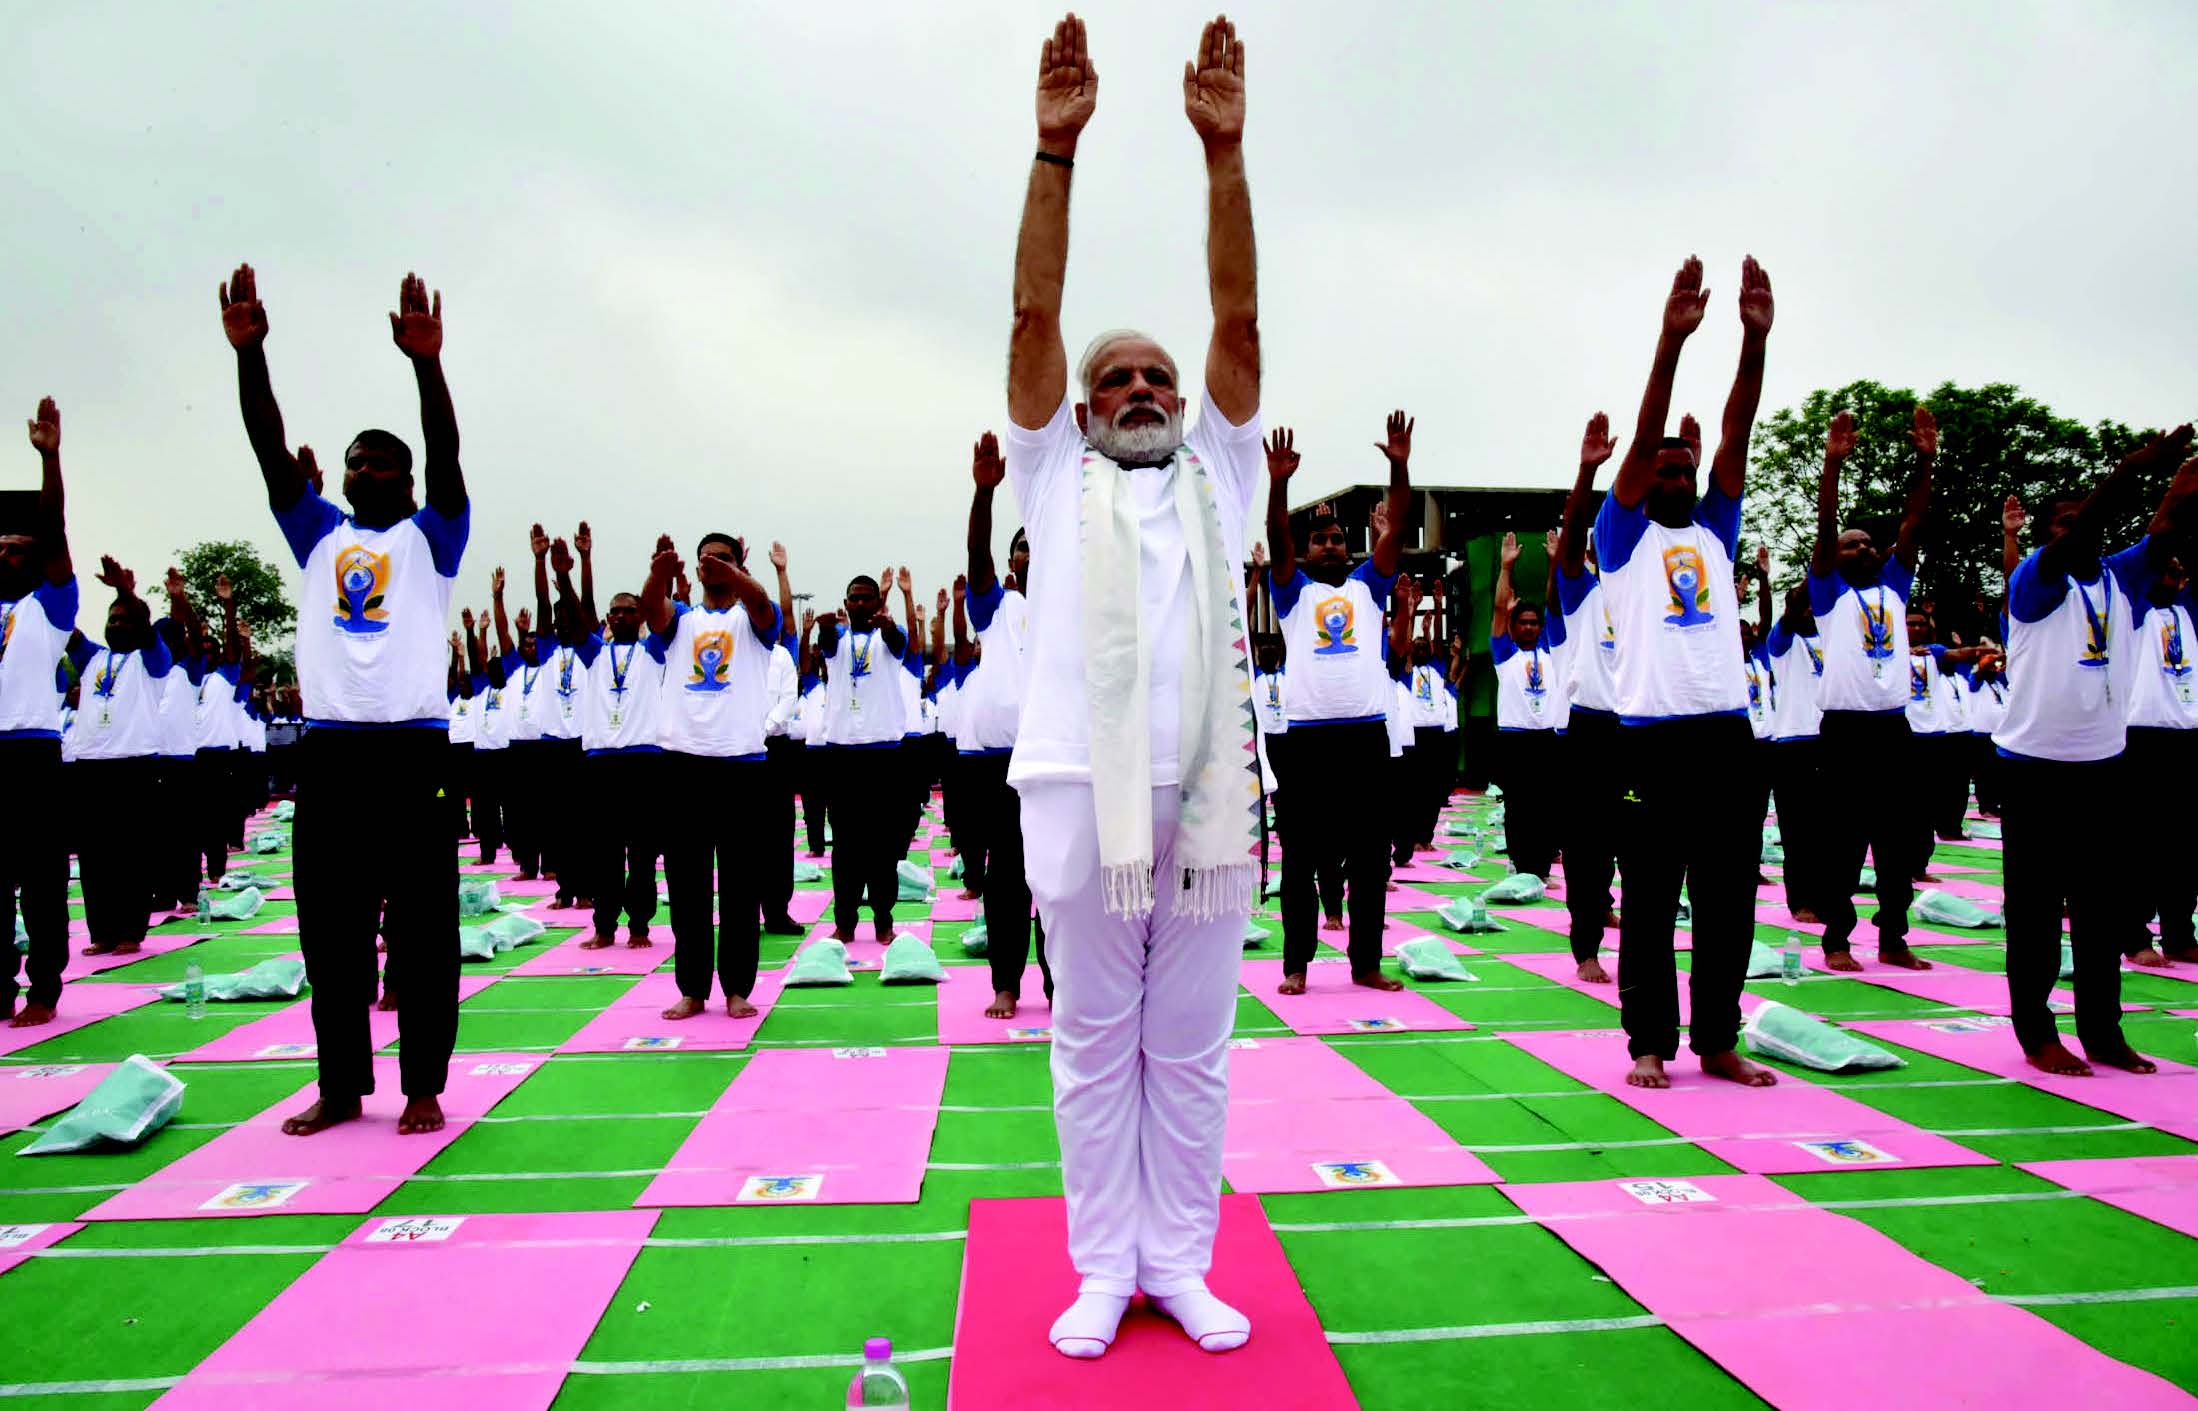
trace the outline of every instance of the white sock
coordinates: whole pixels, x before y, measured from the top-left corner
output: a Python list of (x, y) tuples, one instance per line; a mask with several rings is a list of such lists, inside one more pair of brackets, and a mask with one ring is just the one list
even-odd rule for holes
[(1201, 1349), (1210, 1353), (1228, 1352), (1244, 1346), (1250, 1335), (1250, 1324), (1247, 1317), (1200, 1286), (1176, 1294), (1152, 1297), (1151, 1301), (1157, 1309), (1176, 1321)]
[(1072, 1358), (1093, 1359), (1102, 1355), (1111, 1345), (1129, 1301), (1128, 1297), (1099, 1293), (1082, 1293), (1053, 1323), (1049, 1338), (1057, 1351)]

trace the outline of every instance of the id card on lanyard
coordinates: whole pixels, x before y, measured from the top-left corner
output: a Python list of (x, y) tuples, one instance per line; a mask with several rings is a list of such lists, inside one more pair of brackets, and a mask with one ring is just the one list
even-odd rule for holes
[(624, 696), (627, 690), (626, 682), (634, 656), (641, 645), (637, 642), (629, 645), (624, 665), (620, 665), (616, 642), (607, 644), (612, 678), (611, 701), (608, 711), (608, 725), (614, 731), (622, 727), (624, 716)]
[(2079, 668), (2097, 668), (2103, 677), (2105, 701), (2113, 701), (2111, 666), (2110, 620), (2113, 588), (2111, 576), (2102, 568), (2099, 581), (2102, 589), (2102, 601), (2096, 608), (2083, 584), (2071, 578), (2070, 582), (2083, 606), (2091, 636), (2086, 652), (2079, 660)]
[(870, 659), (875, 640), (875, 633), (861, 634), (849, 632), (850, 656), (853, 666), (849, 681), (848, 702), (850, 715), (859, 715), (862, 711), (858, 682), (871, 675)]

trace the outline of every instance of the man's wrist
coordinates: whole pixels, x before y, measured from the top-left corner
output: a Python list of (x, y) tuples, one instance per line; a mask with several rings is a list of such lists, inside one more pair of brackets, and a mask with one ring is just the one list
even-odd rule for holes
[(1036, 145), (1036, 153), (1065, 162), (1073, 162), (1079, 142), (1079, 134), (1050, 134), (1040, 133)]
[(1242, 133), (1224, 136), (1201, 134), (1202, 145), (1209, 163), (1241, 155)]

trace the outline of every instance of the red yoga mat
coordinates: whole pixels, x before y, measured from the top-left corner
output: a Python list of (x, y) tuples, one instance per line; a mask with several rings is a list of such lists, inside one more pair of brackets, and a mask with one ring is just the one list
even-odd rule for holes
[(1499, 1176), (1418, 1109), (1383, 1086), (1336, 1049), (1317, 1038), (1238, 1039), (1230, 1042), (1228, 1122), (1222, 1169), (1232, 1191), (1257, 1194), (1493, 1183)]
[(546, 1411), (658, 1217), (652, 1210), (566, 1214), (498, 1214), (451, 1217), (372, 1218), (314, 1265), (155, 1404), (166, 1411), (367, 1411)]
[(2076, 1387), (2082, 1404), (2129, 1410), (2190, 1406), (2188, 1395), (2156, 1376), (2116, 1361), (2033, 1313), (1998, 1301), (1861, 1222), (1807, 1204), (1760, 1175), (1727, 1175), (1679, 1181), (1611, 1181), (1511, 1185), (1498, 1188), (1725, 1370), (1781, 1411), (1935, 1411), (1947, 1407), (1988, 1407), (1996, 1411), (2062, 1411)]
[(948, 1396), (948, 1411), (1116, 1411), (1139, 1407), (1258, 1407), (1265, 1411), (1356, 1411), (1357, 1401), (1256, 1197), (1223, 1195), (1209, 1288), (1249, 1317), (1254, 1331), (1246, 1346), (1221, 1356), (1203, 1352), (1171, 1321), (1137, 1301), (1124, 1318), (1113, 1346), (1099, 1359), (1079, 1362), (1054, 1352), (1048, 1336), (1053, 1319), (1075, 1298), (1078, 1280), (1066, 1253), (1065, 1203), (1057, 1198), (973, 1200), (971, 1206)]

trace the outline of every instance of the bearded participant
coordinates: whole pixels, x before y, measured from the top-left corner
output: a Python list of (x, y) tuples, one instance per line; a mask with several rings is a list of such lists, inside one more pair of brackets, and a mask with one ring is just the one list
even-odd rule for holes
[(1053, 1324), (1052, 1345), (1069, 1357), (1102, 1356), (1136, 1290), (1208, 1352), (1230, 1351), (1249, 1339), (1249, 1320), (1208, 1291), (1227, 1101), (1227, 1048), (1254, 885), (1259, 798), (1238, 564), (1262, 460), (1258, 411), (1260, 368), (1253, 227), (1243, 154), (1244, 52), (1225, 18), (1209, 23), (1183, 79), (1186, 111), (1204, 146), (1209, 188), (1207, 257), (1213, 322), (1198, 420), (1187, 433), (1176, 361), (1149, 336), (1117, 329), (1094, 338), (1075, 369), (1082, 400), (1071, 397), (1060, 320), (1072, 164), (1098, 89), (1082, 20), (1068, 16), (1043, 49), (1037, 91), (1038, 151), (1031, 167), (1015, 267), (1006, 460), (1031, 540), (1029, 690), (1009, 779), (1021, 791), (1031, 887), (1047, 929), (1056, 982), (1051, 1060), (1072, 1261), (1081, 1277), (1079, 1298)]
[(308, 971), (320, 1077), (320, 1099), (284, 1123), (284, 1131), (303, 1136), (360, 1116), (362, 1098), (375, 1089), (367, 1011), (374, 998), (376, 928), (387, 902), (391, 949), (404, 955), (401, 1070), (406, 1102), (397, 1131), (427, 1133), (445, 1125), (439, 1102), (455, 1037), (458, 963), (457, 861), (442, 829), (440, 790), (447, 772), (449, 708), (443, 678), (443, 628), (470, 521), (455, 415), (439, 359), (443, 336), (439, 296), (408, 274), (390, 321), (392, 340), (412, 365), (421, 401), (426, 503), (416, 505), (410, 448), (387, 431), (363, 431), (345, 451), (343, 487), (349, 515), (320, 496), (288, 448), (263, 349), (269, 324), (247, 264), (221, 290), (224, 330), (236, 354), (243, 417), (273, 511), (304, 574), (295, 645), (309, 729), (303, 744), (294, 843), (300, 939)]
[(1749, 439), (1760, 396), (1773, 301), (1769, 278), (1751, 257), (1743, 262), (1738, 302), (1743, 345), (1707, 487), (1698, 491), (1698, 455), (1689, 440), (1665, 435), (1672, 384), (1685, 340), (1700, 326), (1708, 303), (1699, 260), (1689, 258), (1674, 278), (1633, 439), (1595, 522), (1594, 543), (1617, 645), (1613, 669), (1621, 755), (1633, 793), (1619, 824), (1618, 862), (1622, 873), (1619, 988), (1622, 1018), (1635, 1064), (1626, 1081), (1639, 1088), (1669, 1087), (1665, 1065), (1675, 1057), (1679, 1040), (1673, 931), (1682, 884), (1692, 905), (1690, 1045), (1706, 1074), (1751, 1086), (1769, 1086), (1776, 1075), (1738, 1055), (1739, 997), (1754, 932), (1754, 897), (1760, 847), (1753, 782), (1731, 763), (1752, 758), (1734, 572)]

